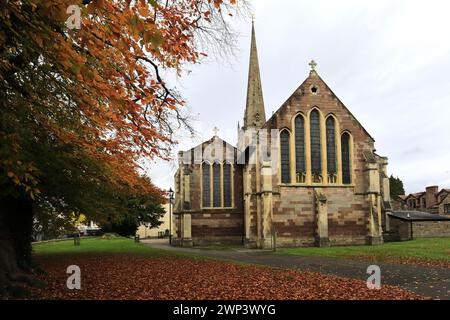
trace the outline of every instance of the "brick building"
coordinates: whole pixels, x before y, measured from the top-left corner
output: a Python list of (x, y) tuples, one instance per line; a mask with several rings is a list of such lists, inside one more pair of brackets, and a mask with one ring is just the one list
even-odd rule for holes
[(310, 74), (278, 110), (267, 121), (265, 112), (254, 28), (252, 34), (246, 108), (243, 126), (239, 129), (237, 148), (216, 136), (192, 149), (179, 154), (179, 168), (175, 176), (176, 201), (174, 211), (175, 231), (173, 243), (186, 246), (216, 243), (228, 243), (241, 244), (253, 248), (269, 248), (275, 246), (320, 246), (354, 244), (378, 244), (382, 242), (382, 234), (387, 215), (391, 208), (389, 194), (389, 180), (387, 176), (387, 159), (375, 153), (374, 139), (332, 91), (316, 71), (316, 64), (312, 60)]
[(439, 186), (428, 186), (424, 192), (413, 193), (408, 195), (404, 195), (400, 196), (393, 200), (393, 207), (397, 210), (406, 210), (421, 211), (435, 214), (444, 215), (450, 215), (450, 189), (443, 188), (439, 191)]

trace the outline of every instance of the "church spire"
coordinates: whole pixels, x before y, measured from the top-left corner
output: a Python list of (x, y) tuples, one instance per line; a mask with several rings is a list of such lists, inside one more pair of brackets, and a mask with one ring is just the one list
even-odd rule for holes
[(249, 71), (248, 79), (247, 98), (244, 119), (244, 130), (251, 127), (255, 128), (259, 128), (266, 122), (266, 118), (263, 97), (261, 80), (260, 73), (257, 50), (254, 22), (252, 20), (252, 32), (250, 56)]

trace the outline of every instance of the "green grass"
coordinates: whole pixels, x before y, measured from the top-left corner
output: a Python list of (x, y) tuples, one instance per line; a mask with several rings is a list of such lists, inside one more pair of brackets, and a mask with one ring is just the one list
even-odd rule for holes
[(290, 255), (317, 256), (339, 257), (354, 258), (360, 257), (375, 258), (379, 260), (385, 260), (393, 258), (404, 259), (416, 259), (429, 260), (450, 261), (450, 238), (429, 238), (425, 239), (417, 239), (410, 241), (402, 242), (388, 243), (378, 246), (353, 246), (339, 247), (317, 248), (281, 248), (277, 250), (277, 254)]
[(103, 239), (99, 236), (94, 238), (81, 238), (79, 246), (75, 246), (73, 239), (69, 240), (57, 241), (39, 243), (33, 244), (33, 252), (37, 255), (73, 254), (127, 254), (150, 255), (164, 255), (171, 254), (169, 252), (148, 247), (141, 243), (136, 243), (131, 239), (120, 237), (115, 237), (108, 239)]

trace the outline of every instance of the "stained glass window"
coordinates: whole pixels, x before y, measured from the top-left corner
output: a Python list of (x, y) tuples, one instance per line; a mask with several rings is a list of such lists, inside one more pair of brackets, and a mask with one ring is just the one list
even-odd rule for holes
[(220, 164), (218, 163), (214, 163), (213, 166), (213, 206), (216, 207), (220, 207), (222, 206), (221, 195), (221, 186), (220, 188), (221, 179), (220, 174), (221, 176)]
[(334, 174), (337, 172), (336, 167), (336, 153), (335, 132), (335, 122), (333, 117), (329, 117), (326, 122), (327, 152), (327, 167), (328, 173), (330, 173)]
[(321, 141), (320, 137), (321, 133), (320, 128), (320, 116), (318, 110), (313, 110), (310, 115), (311, 149), (311, 166), (312, 174), (320, 175), (322, 170), (321, 165)]
[(300, 115), (296, 117), (295, 122), (295, 141), (296, 163), (296, 173), (299, 174), (304, 173), (306, 172), (305, 159), (305, 147), (304, 122), (304, 118)]
[(202, 182), (203, 198), (202, 196), (203, 207), (209, 207), (211, 206), (210, 189), (210, 164), (205, 162), (202, 165)]
[(290, 140), (290, 134), (288, 131), (285, 130), (280, 133), (281, 154), (281, 179), (282, 183), (290, 183), (291, 181), (290, 168), (290, 152), (289, 148)]
[(224, 207), (232, 207), (232, 190), (231, 186), (232, 178), (231, 180), (232, 169), (231, 164), (225, 163), (223, 166), (223, 182), (224, 202)]
[(349, 184), (351, 183), (350, 162), (350, 137), (348, 133), (344, 133), (342, 136), (341, 140), (342, 156), (342, 167), (343, 183), (345, 184)]

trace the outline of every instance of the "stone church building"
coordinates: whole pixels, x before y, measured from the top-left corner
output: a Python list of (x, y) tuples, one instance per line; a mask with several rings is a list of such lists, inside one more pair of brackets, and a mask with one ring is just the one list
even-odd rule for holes
[(179, 153), (179, 167), (175, 175), (174, 233), (172, 244), (186, 246), (216, 244), (239, 244), (251, 248), (271, 248), (275, 246), (318, 246), (383, 243), (382, 236), (387, 214), (391, 209), (389, 194), (389, 180), (387, 174), (387, 159), (375, 153), (374, 139), (333, 92), (316, 71), (316, 64), (312, 60), (310, 74), (303, 82), (270, 118), (266, 119), (254, 26), (252, 32), (247, 98), (243, 126), (238, 129), (239, 139), (236, 148), (216, 135), (190, 150)]

